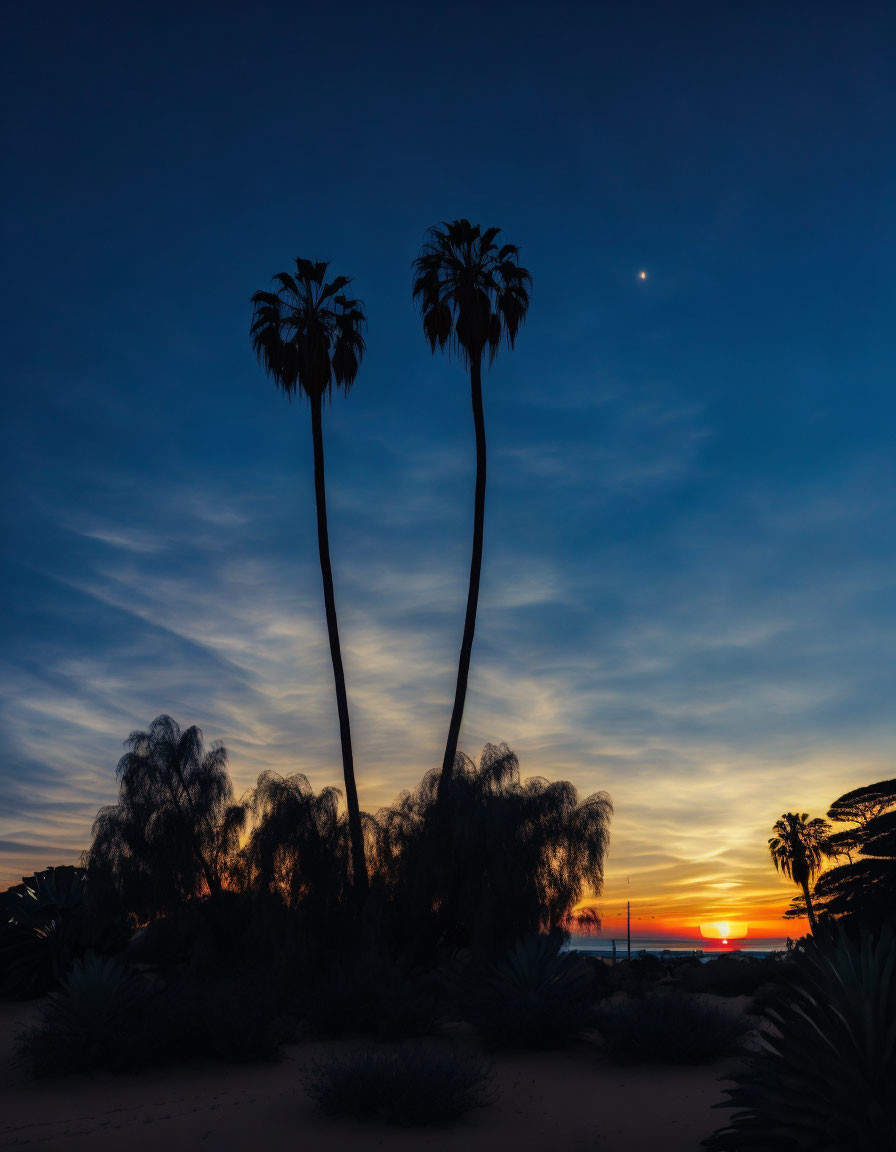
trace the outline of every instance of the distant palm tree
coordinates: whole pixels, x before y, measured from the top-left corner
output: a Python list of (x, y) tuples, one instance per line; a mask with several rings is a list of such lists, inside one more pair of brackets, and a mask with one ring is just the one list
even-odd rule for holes
[(530, 273), (518, 264), (518, 247), (507, 243), (499, 248), (496, 242), (501, 230), (493, 226), (484, 232), (464, 218), (430, 228), (414, 267), (413, 297), (420, 303), (424, 332), (433, 352), (447, 346), (458, 352), (470, 372), (477, 461), (474, 503), (474, 532), (467, 605), (454, 702), (438, 791), (442, 797), (452, 777), (465, 701), (478, 602), (483, 543), (486, 472), (486, 446), (481, 377), (482, 356), (487, 347), (490, 365), (493, 361), (503, 338), (511, 349), (529, 306)]
[(346, 688), (338, 631), (328, 538), (322, 429), (322, 400), (335, 384), (348, 393), (356, 377), (365, 346), (361, 331), (366, 318), (361, 302), (347, 298), (342, 292), (351, 280), (341, 276), (325, 283), (328, 264), (297, 258), (296, 277), (282, 271), (274, 278), (280, 285), (276, 293), (260, 291), (253, 294), (254, 315), (250, 332), (253, 348), (267, 372), (289, 397), (297, 392), (308, 397), (311, 406), (318, 541), (329, 643), (334, 673), (346, 793), (346, 802), (352, 848), (353, 882), (359, 894), (365, 892), (368, 886), (362, 827), (354, 771)]
[(829, 826), (825, 820), (816, 818), (807, 822), (807, 813), (799, 815), (787, 812), (775, 824), (773, 830), (775, 834), (768, 842), (769, 850), (776, 869), (792, 879), (802, 890), (811, 930), (817, 928), (817, 920), (812, 904), (809, 886), (820, 869)]

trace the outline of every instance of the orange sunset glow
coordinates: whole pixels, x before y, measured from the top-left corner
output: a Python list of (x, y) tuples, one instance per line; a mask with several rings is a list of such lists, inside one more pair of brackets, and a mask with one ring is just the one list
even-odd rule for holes
[(745, 922), (729, 921), (715, 921), (717, 922), (701, 923), (700, 928), (701, 936), (710, 939), (744, 939), (748, 934), (748, 926)]

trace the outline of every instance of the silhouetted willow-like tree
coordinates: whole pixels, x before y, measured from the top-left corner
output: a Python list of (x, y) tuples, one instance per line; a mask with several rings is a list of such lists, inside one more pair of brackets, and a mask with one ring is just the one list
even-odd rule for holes
[(319, 551), (330, 652), (334, 673), (352, 855), (354, 883), (359, 893), (366, 891), (368, 883), (359, 805), (354, 773), (347, 695), (339, 640), (328, 536), (322, 427), (322, 402), (325, 394), (330, 394), (334, 384), (348, 393), (356, 377), (365, 346), (361, 332), (365, 317), (362, 303), (346, 297), (343, 291), (351, 279), (340, 276), (326, 283), (327, 263), (297, 258), (295, 277), (283, 271), (274, 277), (280, 286), (276, 293), (259, 291), (250, 296), (255, 311), (250, 331), (253, 349), (266, 371), (289, 397), (296, 393), (307, 396), (311, 405), (315, 487)]
[(205, 752), (200, 729), (194, 725), (183, 732), (171, 717), (160, 714), (146, 731), (133, 732), (125, 743), (130, 749), (118, 762), (119, 802), (100, 810), (93, 825), (93, 843), (83, 859), (88, 872), (113, 885), (128, 913), (143, 921), (170, 912), (185, 901), (208, 893), (214, 901), (220, 897), (224, 875), (236, 850), (246, 810), (234, 802), (227, 767), (227, 751), (219, 742)]
[(477, 611), (483, 546), (486, 475), (486, 445), (481, 372), (483, 353), (488, 350), (489, 365), (493, 362), (503, 338), (511, 349), (529, 306), (530, 273), (518, 264), (518, 248), (512, 244), (497, 245), (500, 229), (493, 227), (483, 232), (464, 218), (432, 227), (414, 265), (413, 298), (419, 301), (425, 335), (433, 351), (447, 347), (458, 352), (470, 373), (476, 448), (473, 543), (467, 603), (454, 702), (442, 767), (441, 788), (444, 793), (452, 776), (465, 701)]
[(811, 930), (817, 928), (817, 918), (812, 903), (809, 885), (819, 871), (824, 854), (824, 845), (828, 829), (827, 822), (819, 818), (808, 820), (808, 814), (804, 813), (799, 815), (787, 812), (776, 822), (773, 829), (774, 835), (768, 841), (769, 849), (775, 868), (794, 881), (802, 890)]
[(284, 777), (268, 771), (259, 776), (256, 787), (246, 800), (255, 824), (242, 853), (248, 887), (280, 896), (289, 908), (313, 907), (334, 910), (348, 892), (351, 877), (350, 838), (346, 817), (339, 812), (340, 792), (329, 786), (315, 796), (308, 779), (302, 773)]
[[(439, 770), (428, 773), (415, 791), (402, 794), (393, 805), (376, 813), (376, 867), (391, 892), (399, 945), (406, 949), (471, 946), (479, 955), (493, 954), (528, 934), (561, 929), (586, 887), (596, 894), (601, 891), (612, 804), (606, 793), (597, 793), (580, 802), (575, 786), (565, 781), (551, 782), (539, 777), (521, 781), (518, 759), (507, 745), (484, 747), (478, 766), (461, 754), (447, 787), (439, 797)], [(430, 835), (433, 810), (437, 807), (447, 810), (441, 840)]]

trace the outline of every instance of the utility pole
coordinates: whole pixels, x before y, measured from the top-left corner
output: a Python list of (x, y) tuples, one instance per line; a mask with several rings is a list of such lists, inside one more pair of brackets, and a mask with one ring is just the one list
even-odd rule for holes
[(627, 957), (630, 962), (631, 959), (631, 932), (630, 909), (630, 901), (627, 901)]

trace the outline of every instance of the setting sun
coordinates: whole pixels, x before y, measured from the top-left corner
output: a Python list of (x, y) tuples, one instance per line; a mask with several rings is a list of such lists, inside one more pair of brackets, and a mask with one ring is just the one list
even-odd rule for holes
[(702, 937), (712, 939), (720, 939), (726, 942), (731, 939), (740, 939), (747, 936), (748, 923), (740, 921), (719, 921), (700, 924), (700, 932)]

